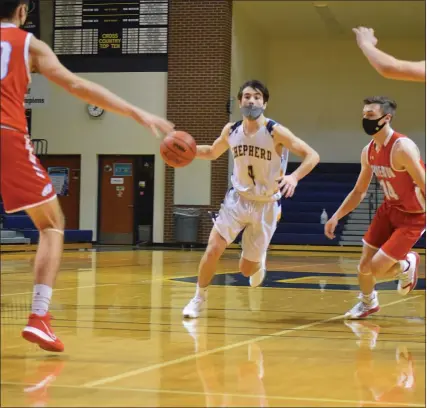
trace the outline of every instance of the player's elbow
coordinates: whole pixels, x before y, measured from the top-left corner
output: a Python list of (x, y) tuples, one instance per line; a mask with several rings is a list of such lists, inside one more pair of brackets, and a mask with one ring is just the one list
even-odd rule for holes
[(390, 79), (394, 79), (396, 75), (398, 72), (394, 67), (390, 66), (386, 66), (384, 67), (380, 67), (378, 70), (379, 73), (385, 78)]
[(379, 74), (381, 74), (383, 77), (388, 78), (393, 75), (396, 71), (396, 67), (392, 64), (381, 64), (376, 67)]
[(402, 69), (401, 64), (399, 61), (395, 60), (394, 61), (386, 62), (377, 65), (377, 71), (384, 77), (388, 79), (394, 79), (395, 77), (401, 73)]
[(86, 81), (80, 78), (77, 78), (67, 83), (66, 87), (67, 91), (74, 95), (80, 96), (85, 95), (88, 93), (88, 87)]
[(309, 148), (305, 153), (304, 156), (303, 154), (305, 160), (311, 164), (311, 165), (313, 169), (320, 161), (320, 157), (318, 153), (313, 149)]
[(313, 163), (314, 167), (315, 166), (318, 164), (319, 164), (320, 160), (320, 156), (317, 151), (313, 150), (311, 154)]
[(358, 201), (363, 201), (365, 198), (367, 194), (367, 190), (358, 188), (357, 187), (353, 189), (352, 194), (358, 198), (360, 200)]
[(222, 147), (218, 147), (215, 149), (216, 148), (211, 148), (210, 151), (210, 159), (213, 160), (217, 160), (225, 151)]
[(222, 153), (216, 152), (212, 150), (211, 151), (209, 155), (209, 159), (212, 160), (216, 160), (220, 157)]

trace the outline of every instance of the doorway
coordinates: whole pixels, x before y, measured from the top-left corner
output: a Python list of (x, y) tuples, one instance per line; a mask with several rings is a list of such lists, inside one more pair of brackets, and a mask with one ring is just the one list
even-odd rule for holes
[(152, 242), (153, 228), (154, 198), (154, 155), (99, 155), (98, 224), (98, 244), (134, 245), (139, 242), (147, 243)]

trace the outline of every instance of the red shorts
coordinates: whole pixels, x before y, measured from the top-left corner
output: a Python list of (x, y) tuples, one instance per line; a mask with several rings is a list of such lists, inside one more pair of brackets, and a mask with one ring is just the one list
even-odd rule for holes
[(0, 191), (6, 212), (11, 213), (34, 207), (54, 199), (56, 196), (52, 183), (47, 173), (40, 163), (38, 159), (33, 153), (33, 146), (29, 138), (29, 136), (17, 131), (4, 128), (0, 128), (1, 143), (0, 148)]
[(425, 231), (426, 217), (426, 213), (409, 213), (403, 212), (395, 208), (383, 203), (378, 209), (376, 214), (368, 230), (365, 235), (363, 240), (365, 244), (376, 249), (380, 249), (389, 257), (397, 261), (406, 259), (406, 255), (413, 247)]

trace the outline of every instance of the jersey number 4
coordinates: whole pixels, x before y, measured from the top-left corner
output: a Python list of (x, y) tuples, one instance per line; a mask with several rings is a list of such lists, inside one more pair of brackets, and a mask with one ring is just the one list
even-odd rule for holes
[(255, 176), (253, 171), (253, 167), (254, 166), (250, 165), (248, 167), (248, 174), (249, 176), (252, 180), (254, 185), (256, 185), (255, 180)]
[(393, 188), (390, 182), (388, 181), (383, 180), (379, 180), (380, 185), (381, 185), (384, 192), (384, 194), (388, 200), (399, 200), (399, 197)]
[(1, 63), (1, 80), (2, 80), (6, 77), (8, 73), (8, 69), (10, 61), (11, 51), (12, 53), (12, 47), (10, 43), (5, 41), (1, 41), (1, 59), (0, 57)]

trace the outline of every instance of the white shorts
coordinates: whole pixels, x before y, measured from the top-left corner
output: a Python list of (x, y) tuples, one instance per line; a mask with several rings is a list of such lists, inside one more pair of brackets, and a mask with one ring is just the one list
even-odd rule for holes
[(247, 260), (253, 262), (261, 262), (267, 250), (281, 215), (281, 206), (280, 201), (268, 202), (259, 202), (247, 199), (239, 195), (236, 190), (231, 189), (226, 195), (218, 215), (214, 221), (214, 227), (218, 232), (226, 241), (228, 245), (232, 243), (240, 232), (245, 229), (242, 239), (242, 257)]

